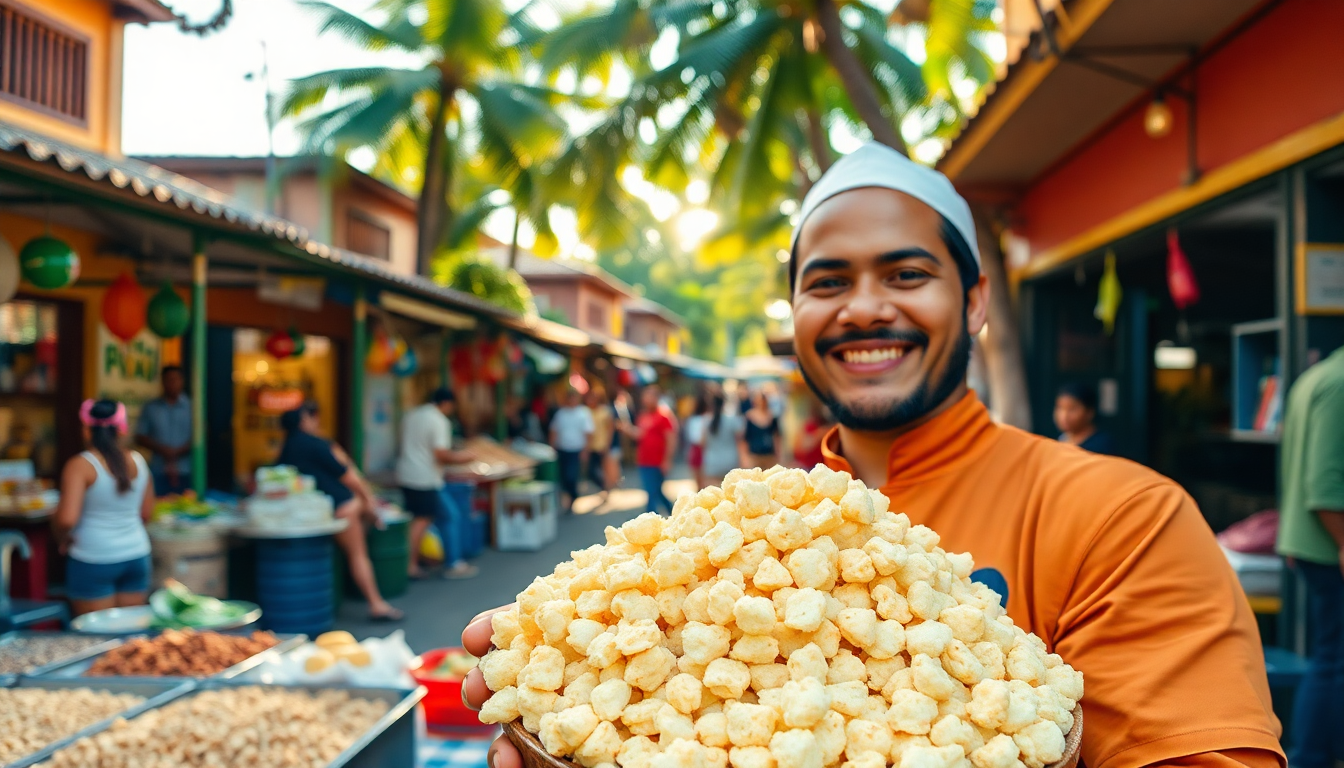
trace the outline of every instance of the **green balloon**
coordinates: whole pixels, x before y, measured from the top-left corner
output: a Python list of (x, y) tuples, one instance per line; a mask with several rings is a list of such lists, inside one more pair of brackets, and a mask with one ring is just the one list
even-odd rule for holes
[(53, 290), (63, 288), (73, 283), (78, 278), (80, 267), (80, 259), (70, 245), (59, 239), (49, 236), (40, 236), (28, 242), (23, 248), (20, 254), (20, 261), (23, 277), (36, 287), (47, 290)]
[(291, 327), (288, 332), (293, 342), (293, 351), (290, 356), (296, 358), (302, 356), (306, 350), (306, 342), (305, 337), (296, 327)]
[(166, 281), (148, 304), (146, 320), (150, 330), (161, 338), (167, 339), (182, 336), (188, 328), (190, 317), (190, 311), (187, 305)]

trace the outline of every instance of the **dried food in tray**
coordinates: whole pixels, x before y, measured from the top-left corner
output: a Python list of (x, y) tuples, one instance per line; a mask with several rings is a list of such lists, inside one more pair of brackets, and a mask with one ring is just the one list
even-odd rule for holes
[(43, 670), (54, 665), (61, 665), (97, 654), (119, 642), (107, 638), (76, 633), (31, 631), (13, 631), (0, 635), (0, 675), (41, 674)]

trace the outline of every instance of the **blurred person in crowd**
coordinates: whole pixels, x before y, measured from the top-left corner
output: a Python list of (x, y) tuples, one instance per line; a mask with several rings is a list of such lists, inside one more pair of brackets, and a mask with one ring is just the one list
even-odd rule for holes
[(663, 484), (670, 472), (677, 445), (677, 429), (675, 417), (661, 399), (661, 389), (656, 385), (648, 385), (640, 393), (641, 410), (634, 425), (622, 424), (623, 433), (636, 442), (636, 461), (642, 486), (647, 494), (647, 511), (654, 512), (664, 509), (670, 516), (672, 504), (663, 491)]
[(1280, 525), (1276, 550), (1288, 559), (1306, 585), (1310, 659), (1310, 669), (1297, 690), (1291, 732), (1294, 738), (1288, 756), (1292, 768), (1332, 768), (1344, 760), (1344, 348), (1340, 348), (1302, 373), (1288, 394), (1280, 450)]
[(444, 494), (444, 465), (465, 463), (474, 459), (470, 452), (452, 450), (452, 425), (449, 418), (456, 406), (455, 394), (448, 388), (440, 388), (432, 392), (427, 402), (407, 412), (402, 418), (399, 455), (396, 464), (396, 478), (402, 492), (405, 508), (413, 517), (410, 527), (411, 554), (409, 568), (410, 578), (421, 579), (425, 576), (417, 561), (420, 543), (429, 526), (437, 523), (444, 543), (446, 569), (443, 575), (447, 578), (468, 578), (477, 574), (478, 569), (461, 558), (461, 526), (463, 517), (471, 511), (456, 509), (456, 503)]
[(751, 391), (745, 381), (739, 381), (736, 386), (734, 392), (734, 401), (738, 408), (740, 414), (744, 414), (752, 407), (751, 398)]
[(794, 445), (794, 457), (799, 466), (809, 470), (819, 464), (824, 463), (822, 444), (827, 433), (834, 425), (834, 420), (826, 406), (814, 398), (810, 398), (809, 416), (803, 423)]
[(611, 406), (613, 418), (613, 429), (610, 450), (603, 462), (604, 472), (608, 488), (614, 488), (623, 481), (623, 462), (625, 455), (626, 428), (634, 425), (632, 398), (628, 391), (622, 389), (617, 391)]
[(1111, 455), (1115, 454), (1113, 441), (1110, 435), (1095, 424), (1097, 409), (1097, 392), (1092, 386), (1079, 382), (1074, 382), (1062, 386), (1057, 393), (1054, 415), (1055, 426), (1061, 431), (1058, 440), (1075, 445), (1094, 453)]
[(335, 518), (349, 520), (345, 529), (333, 537), (346, 556), (351, 577), (368, 602), (370, 619), (376, 621), (398, 621), (405, 615), (383, 599), (377, 585), (368, 553), (364, 525), (366, 521), (381, 525), (377, 512), (377, 502), (369, 486), (356, 470), (346, 454), (320, 435), (321, 426), (318, 403), (310, 401), (282, 415), (280, 423), (286, 434), (276, 464), (294, 466), (300, 474), (312, 476), (317, 490), (332, 498)]
[(558, 457), (562, 507), (567, 511), (572, 511), (573, 502), (578, 498), (583, 463), (589, 448), (589, 442), (595, 428), (592, 412), (584, 404), (579, 391), (571, 389), (566, 392), (563, 407), (557, 410), (550, 424), (550, 444), (556, 449)]
[(762, 385), (762, 389), (768, 402), (771, 413), (778, 419), (783, 419), (786, 406), (785, 397), (777, 384), (772, 381), (767, 381)]
[(710, 400), (705, 430), (702, 475), (711, 483), (720, 483), (728, 472), (740, 465), (739, 441), (743, 418), (735, 403), (727, 401), (722, 395), (712, 395)]
[(67, 555), (66, 588), (73, 616), (109, 608), (145, 604), (151, 571), (149, 538), (144, 524), (151, 516), (155, 500), (150, 471), (140, 454), (121, 445), (128, 428), (124, 404), (110, 400), (85, 400), (79, 413), (87, 450), (68, 460), (62, 472), (59, 502), (52, 522), (60, 552)]
[(599, 387), (593, 387), (586, 397), (585, 403), (592, 416), (593, 430), (589, 438), (586, 472), (588, 479), (597, 487), (602, 504), (607, 500), (609, 492), (613, 485), (606, 467), (606, 461), (612, 450), (615, 426), (615, 416), (603, 390)]
[(147, 402), (142, 406), (136, 429), (136, 443), (151, 452), (150, 470), (153, 477), (156, 495), (162, 496), (180, 494), (192, 487), (191, 471), (192, 409), (190, 400), (184, 393), (185, 382), (182, 368), (178, 366), (165, 366), (161, 373), (161, 396)]
[(691, 414), (684, 422), (684, 438), (687, 444), (687, 462), (693, 473), (696, 489), (706, 487), (704, 468), (704, 446), (707, 435), (707, 426), (711, 417), (712, 401), (711, 396), (702, 391), (695, 399)]
[(755, 467), (767, 469), (779, 463), (781, 435), (778, 417), (774, 414), (765, 391), (758, 388), (750, 397), (750, 407), (744, 414), (741, 434), (740, 449), (743, 467)]

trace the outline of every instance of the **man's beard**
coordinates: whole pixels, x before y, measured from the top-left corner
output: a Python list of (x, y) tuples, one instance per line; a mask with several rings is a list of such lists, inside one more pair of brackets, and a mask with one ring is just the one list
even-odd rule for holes
[[(930, 387), (930, 378), (924, 379), (910, 396), (896, 401), (865, 406), (850, 407), (828, 392), (822, 390), (808, 374), (805, 366), (800, 365), (800, 372), (811, 390), (831, 412), (838, 423), (852, 430), (874, 432), (887, 432), (902, 428), (926, 416), (948, 399), (965, 380), (970, 363), (972, 340), (963, 316), (963, 325), (944, 371)], [(837, 345), (852, 341), (879, 339), (915, 341), (911, 336), (916, 334), (923, 342), (918, 344), (927, 353), (927, 336), (919, 332), (898, 332), (888, 328), (874, 333), (852, 333), (833, 339), (819, 339), (815, 346), (819, 357), (823, 358)]]

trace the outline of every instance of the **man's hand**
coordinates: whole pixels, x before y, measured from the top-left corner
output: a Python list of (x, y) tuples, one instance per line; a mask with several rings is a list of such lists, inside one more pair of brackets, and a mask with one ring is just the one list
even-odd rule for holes
[[(462, 634), (462, 645), (470, 653), (480, 658), (491, 649), (490, 638), (493, 633), (490, 617), (495, 613), (513, 608), (512, 604), (481, 613), (472, 620)], [(492, 744), (487, 755), (487, 768), (523, 768), (521, 755), (505, 735), (501, 735)], [(477, 667), (467, 675), (462, 685), (462, 698), (465, 705), (478, 712), (491, 694), (484, 681), (481, 671)]]

